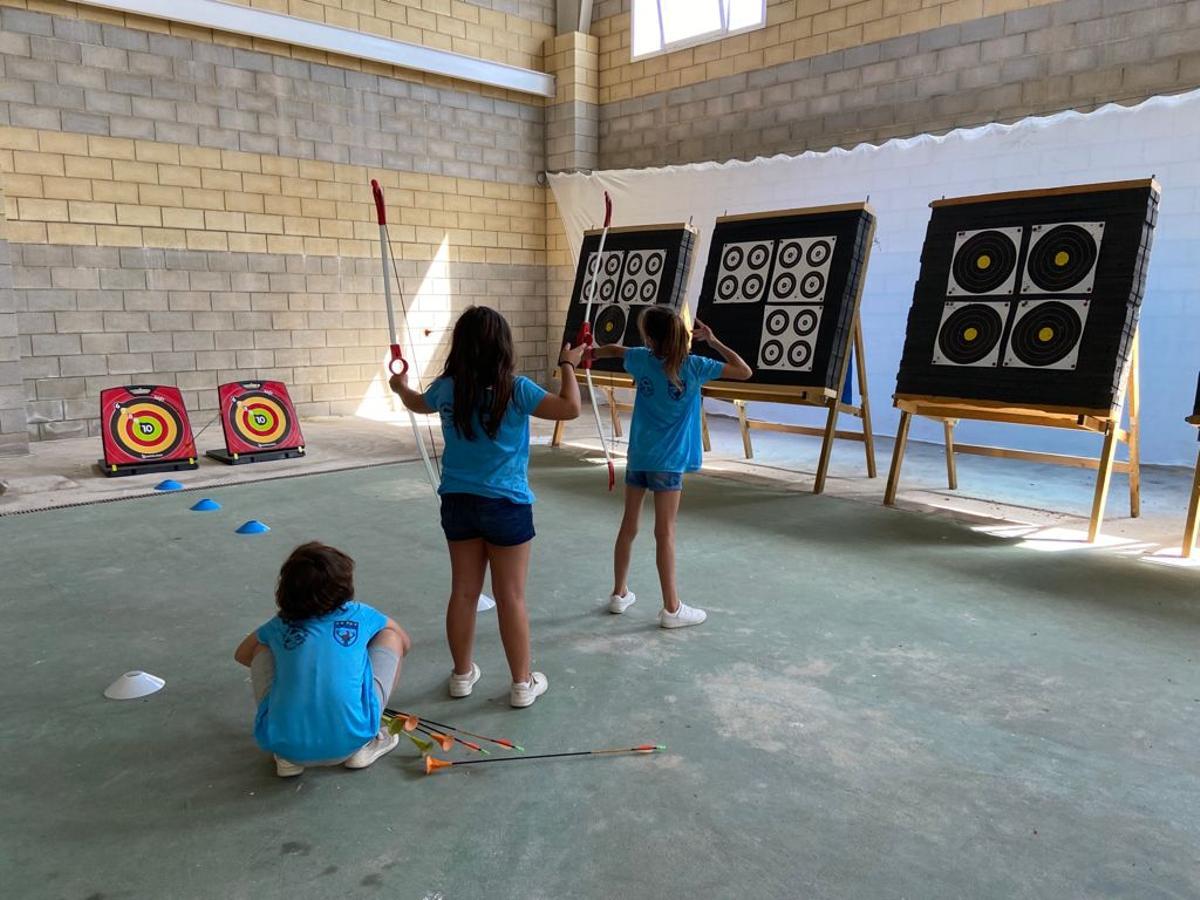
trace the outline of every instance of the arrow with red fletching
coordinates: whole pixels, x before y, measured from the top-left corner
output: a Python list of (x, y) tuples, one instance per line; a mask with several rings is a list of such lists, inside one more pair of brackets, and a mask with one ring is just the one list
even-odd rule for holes
[(443, 760), (432, 756), (425, 756), (425, 774), (430, 774), (442, 768), (501, 762), (588, 756), (595, 756), (636, 753), (645, 754), (666, 751), (666, 745), (646, 744), (629, 748), (577, 751), (570, 752), (524, 756), (504, 757), (458, 761)]

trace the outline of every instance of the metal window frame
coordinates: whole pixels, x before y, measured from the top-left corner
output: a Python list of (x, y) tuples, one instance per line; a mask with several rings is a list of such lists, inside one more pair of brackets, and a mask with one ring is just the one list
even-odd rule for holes
[(474, 83), (547, 98), (555, 97), (554, 76), (537, 71), (342, 28), (295, 17), (214, 0), (79, 0), (85, 5), (172, 21), (386, 64)]
[[(757, 24), (742, 27), (737, 29), (729, 30), (728, 25), (729, 17), (728, 4), (729, 0), (719, 0), (718, 4), (722, 23), (719, 29), (669, 43), (665, 39), (665, 29), (661, 5), (661, 0), (642, 0), (642, 2), (653, 2), (657, 13), (659, 47), (655, 50), (641, 54), (634, 54), (633, 49), (637, 42), (632, 37), (632, 31), (635, 27), (636, 17), (631, 14), (631, 62), (645, 60), (653, 57), (755, 31), (766, 27), (766, 12), (767, 0), (760, 0), (762, 12), (761, 21)], [(636, 4), (640, 0), (632, 0)]]

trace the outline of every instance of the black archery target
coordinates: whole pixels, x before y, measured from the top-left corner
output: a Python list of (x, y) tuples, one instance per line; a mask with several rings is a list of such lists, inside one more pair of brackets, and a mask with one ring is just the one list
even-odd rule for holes
[[(637, 281), (632, 279), (628, 279), (623, 282), (620, 292), (622, 301), (629, 302), (633, 301), (638, 297), (639, 289), (639, 285)], [(653, 288), (653, 283), (649, 281), (645, 283)]]
[(815, 354), (815, 346), (821, 319), (821, 306), (772, 306), (768, 305), (764, 316), (758, 356), (759, 368), (789, 371), (805, 371), (811, 369)]
[(659, 283), (648, 279), (642, 283), (639, 298), (642, 302), (650, 303), (654, 301), (658, 292)]
[(794, 369), (802, 369), (811, 361), (812, 355), (812, 344), (807, 341), (797, 341), (788, 348), (788, 362), (790, 367)]
[(722, 260), (722, 268), (728, 271), (733, 271), (741, 268), (745, 257), (745, 252), (740, 245), (732, 245), (727, 247)]
[(788, 241), (783, 243), (780, 249), (778, 259), (780, 266), (787, 268), (792, 268), (798, 265), (803, 255), (803, 248), (799, 241)]
[(788, 329), (791, 322), (791, 317), (786, 309), (778, 308), (769, 310), (764, 321), (764, 328), (767, 334), (773, 336), (778, 336), (784, 334)]
[(1070, 223), (1048, 227), (1040, 232), (1030, 250), (1027, 265), (1028, 282), (1025, 288), (1026, 292), (1064, 293), (1077, 288), (1082, 293), (1091, 290), (1091, 283), (1083, 283), (1092, 272), (1098, 259), (1097, 241), (1089, 231), (1077, 224)]
[(665, 255), (664, 251), (653, 251), (647, 255), (645, 267), (646, 274), (651, 277), (658, 276), (663, 270)]
[(796, 276), (790, 272), (784, 272), (775, 279), (772, 290), (773, 294), (777, 297), (791, 297), (796, 289)]
[(1018, 246), (1011, 235), (999, 230), (992, 229), (978, 232), (966, 238), (956, 250), (951, 267), (954, 280), (962, 292), (973, 294), (987, 294), (997, 291), (1012, 278), (1018, 258)]
[(832, 251), (832, 245), (830, 241), (822, 239), (813, 242), (809, 247), (806, 256), (808, 264), (815, 268), (819, 268), (825, 265), (829, 260), (830, 255)]
[(825, 278), (820, 272), (809, 272), (802, 279), (800, 285), (800, 291), (803, 297), (807, 299), (816, 299), (824, 292), (825, 286)]
[(762, 243), (751, 248), (747, 256), (747, 263), (751, 268), (756, 270), (764, 268), (770, 260), (770, 246)]
[(610, 302), (614, 299), (617, 289), (617, 281), (606, 278), (599, 283), (596, 292), (596, 300), (603, 302)]
[(606, 253), (604, 262), (605, 270), (605, 274), (610, 277), (615, 277), (620, 271), (622, 263), (622, 254), (613, 252), (615, 253)]
[(797, 336), (804, 337), (809, 337), (815, 332), (819, 323), (819, 317), (815, 310), (807, 309), (803, 309), (797, 312), (793, 324), (793, 331)]
[(620, 343), (625, 333), (627, 318), (624, 309), (616, 304), (605, 307), (597, 314), (593, 330), (596, 342), (602, 346)]
[(644, 264), (643, 257), (639, 254), (630, 254), (626, 266), (626, 274), (629, 276), (635, 276), (639, 275), (643, 268)]
[(1006, 365), (1015, 365), (1013, 358), (1024, 366), (1041, 368), (1058, 366), (1073, 367), (1074, 363), (1067, 358), (1076, 353), (1083, 333), (1084, 323), (1080, 309), (1063, 301), (1050, 301), (1035, 303), (1027, 301), (1022, 306), (1029, 306), (1018, 317), (1013, 327), (1009, 342), (1010, 357), (1006, 361)]
[(724, 301), (729, 301), (736, 297), (738, 292), (739, 282), (736, 276), (732, 275), (725, 275), (720, 280), (717, 287), (717, 299)]
[(751, 274), (745, 280), (742, 285), (742, 293), (748, 297), (756, 297), (760, 295), (763, 289), (764, 279), (759, 274)]
[(975, 365), (996, 353), (1002, 335), (1004, 323), (1001, 311), (1006, 310), (1008, 306), (980, 303), (952, 304), (954, 310), (945, 315), (936, 343), (942, 357), (935, 362), (963, 366)]

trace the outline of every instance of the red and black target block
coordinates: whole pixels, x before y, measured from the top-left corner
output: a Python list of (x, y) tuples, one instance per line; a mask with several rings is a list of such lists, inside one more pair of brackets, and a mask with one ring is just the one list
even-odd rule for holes
[(224, 449), (208, 451), (207, 456), (227, 464), (234, 465), (299, 457), (305, 455), (306, 450), (297, 414), (285, 385), (278, 381), (242, 381), (223, 384), (218, 387), (219, 414), (226, 445)]
[[(616, 345), (631, 349), (642, 346), (638, 322), (641, 311), (653, 305), (661, 305), (679, 313), (683, 304), (696, 238), (696, 230), (682, 223), (609, 228), (602, 257), (599, 253), (600, 229), (585, 232), (561, 343), (572, 343), (576, 340), (586, 313), (590, 291), (594, 290), (590, 322), (596, 346)], [(592, 364), (595, 371), (624, 372), (621, 359), (598, 359)]]
[(103, 389), (100, 396), (103, 456), (99, 463), (104, 475), (111, 477), (198, 468), (196, 448), (182, 396), (176, 387), (156, 385), (132, 385)]
[(1059, 407), (1100, 412), (1112, 409), (1119, 400), (1143, 296), (1160, 193), (1157, 183), (1149, 179), (940, 200), (932, 206), (897, 382), (897, 395), (999, 401), (1018, 407)]

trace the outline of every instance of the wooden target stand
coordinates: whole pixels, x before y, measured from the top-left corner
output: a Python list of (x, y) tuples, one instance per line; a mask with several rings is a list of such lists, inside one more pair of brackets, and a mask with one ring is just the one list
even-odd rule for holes
[[(819, 387), (796, 387), (727, 382), (718, 382), (707, 385), (702, 392), (704, 397), (731, 402), (737, 411), (745, 458), (753, 459), (752, 429), (822, 437), (822, 443), (812, 492), (818, 494), (824, 491), (835, 439), (863, 442), (868, 478), (875, 478), (877, 473), (871, 417), (864, 344), (860, 317), (856, 310), (853, 326), (848, 336), (839, 383), (845, 385), (851, 356), (854, 360), (859, 396), (858, 406), (844, 401), (841, 391)], [(779, 423), (749, 418), (746, 404), (753, 401), (815, 407), (827, 410), (824, 427)], [(845, 413), (862, 421), (861, 431), (846, 431), (837, 429), (838, 416)], [(711, 450), (705, 426), (705, 450)]]
[[(1122, 388), (1122, 396), (1111, 409), (1074, 409), (1056, 406), (1015, 406), (997, 401), (974, 401), (943, 397), (896, 394), (893, 401), (901, 413), (883, 505), (895, 505), (902, 465), (912, 419), (915, 415), (943, 422), (948, 486), (951, 491), (957, 488), (955, 453), (1032, 461), (1047, 464), (1096, 469), (1097, 474), (1088, 530), (1088, 543), (1094, 543), (1099, 534), (1113, 472), (1128, 473), (1131, 518), (1140, 516), (1139, 352), (1138, 337), (1135, 331)], [(1100, 457), (1088, 457), (978, 445), (958, 444), (953, 439), (953, 427), (961, 419), (966, 419), (1066, 429), (1103, 435)], [(1128, 444), (1129, 461), (1116, 460), (1116, 450), (1120, 443)], [(1128, 426), (1122, 427), (1124, 399), (1128, 401)], [(1197, 502), (1194, 488), (1193, 507)]]
[[(1200, 453), (1198, 453), (1192, 485), (1181, 551), (1181, 557), (1186, 558), (1192, 558), (1197, 538), (1198, 526), (1200, 526)], [(1188, 424), (1200, 427), (1200, 414), (1195, 414), (1184, 419)]]

